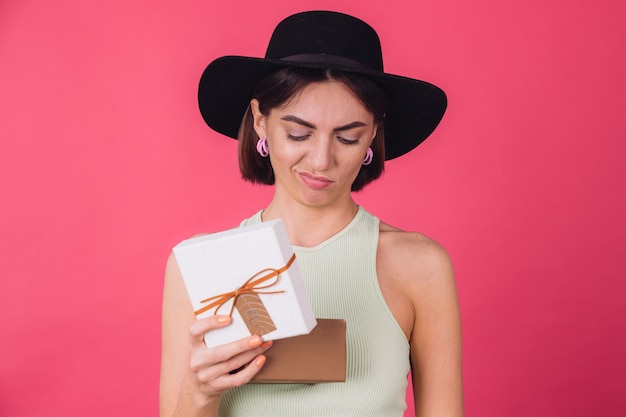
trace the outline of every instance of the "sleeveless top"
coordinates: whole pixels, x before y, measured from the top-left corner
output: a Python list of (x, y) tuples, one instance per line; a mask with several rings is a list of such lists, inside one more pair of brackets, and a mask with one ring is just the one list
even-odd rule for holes
[[(294, 247), (297, 262), (317, 318), (345, 318), (347, 326), (347, 369), (346, 382), (310, 384), (249, 384), (229, 390), (222, 398), (218, 417), (304, 417), (308, 416), (325, 417), (366, 417), (402, 417), (406, 408), (407, 377), (410, 370), (408, 341), (384, 299), (379, 286), (376, 271), (376, 255), (379, 231), (379, 220), (360, 207), (354, 219), (340, 232), (314, 247)], [(241, 225), (261, 223), (261, 211), (245, 221)]]

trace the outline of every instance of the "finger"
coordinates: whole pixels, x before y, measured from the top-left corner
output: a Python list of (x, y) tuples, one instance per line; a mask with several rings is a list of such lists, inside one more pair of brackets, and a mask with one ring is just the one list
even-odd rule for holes
[(231, 374), (231, 375), (236, 373), (240, 371), (247, 366), (250, 361), (246, 358), (249, 356), (255, 357), (257, 355), (266, 351), (272, 346), (273, 342), (271, 341), (265, 341), (256, 349), (252, 351), (245, 353), (245, 358), (242, 358), (244, 354), (240, 355), (245, 364), (236, 368), (235, 368), (227, 373)]
[[(253, 355), (257, 355), (269, 346), (263, 345), (263, 340), (260, 336), (254, 335), (231, 342), (209, 348), (205, 345), (202, 337), (203, 331), (208, 327), (212, 327), (210, 319), (206, 319), (204, 323), (193, 326), (191, 326), (190, 330), (192, 342), (190, 360), (190, 369), (200, 381), (206, 382), (225, 373), (238, 368), (252, 359)], [(263, 348), (242, 357), (238, 355), (258, 349), (262, 344)]]
[(203, 319), (199, 319), (192, 323), (189, 328), (189, 332), (193, 343), (196, 344), (204, 344), (204, 335), (212, 330), (224, 327), (231, 323), (231, 316), (220, 316), (211, 316)]
[[(269, 349), (272, 345), (272, 341), (263, 342), (258, 346), (258, 339), (252, 338), (248, 339), (250, 343), (245, 347), (239, 346), (239, 349), (244, 349), (211, 367), (205, 367), (206, 375), (209, 379), (219, 377), (228, 374), (232, 374), (236, 373), (249, 364), (255, 357)], [(227, 356), (231, 353), (224, 348), (224, 352), (215, 353), (216, 355), (223, 354)]]
[(203, 374), (207, 379), (215, 378), (239, 368), (249, 362), (256, 356), (271, 346), (271, 342), (264, 342), (260, 336), (254, 335), (233, 342), (213, 347), (209, 349), (195, 349), (192, 355), (192, 361), (196, 370), (203, 370)]
[[(244, 363), (244, 364), (235, 368), (227, 373), (231, 375), (239, 372), (247, 366), (251, 361), (253, 359), (270, 348), (274, 342), (271, 341), (266, 341), (258, 348), (252, 351), (247, 352), (241, 355), (241, 359)], [(230, 369), (232, 367), (226, 366)], [(263, 361), (264, 363), (265, 359), (264, 357)]]
[(216, 379), (213, 383), (213, 388), (219, 391), (224, 391), (234, 387), (240, 386), (249, 382), (262, 368), (266, 361), (266, 356), (262, 354), (257, 356), (243, 368), (239, 371), (233, 374), (227, 374)]

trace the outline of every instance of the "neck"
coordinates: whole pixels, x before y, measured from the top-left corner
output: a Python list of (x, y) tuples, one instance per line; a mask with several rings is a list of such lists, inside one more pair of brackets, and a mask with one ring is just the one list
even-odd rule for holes
[(326, 240), (340, 231), (350, 223), (356, 214), (358, 207), (351, 197), (327, 206), (306, 206), (292, 200), (283, 202), (275, 196), (263, 212), (262, 217), (264, 221), (280, 218), (284, 221), (291, 243), (297, 246), (312, 247)]

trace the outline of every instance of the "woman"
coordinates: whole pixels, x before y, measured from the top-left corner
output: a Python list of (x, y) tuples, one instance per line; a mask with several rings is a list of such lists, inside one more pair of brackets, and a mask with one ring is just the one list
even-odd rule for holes
[(161, 383), (161, 416), (403, 416), (408, 375), (411, 371), (417, 416), (463, 416), (460, 319), (452, 267), (444, 249), (422, 234), (405, 232), (381, 222), (355, 203), (350, 194), (380, 176), (385, 161), (411, 151), (433, 131), (446, 109), (445, 93), (429, 83), (383, 73), (379, 40), (374, 30), (365, 23), (348, 15), (331, 12), (305, 12), (286, 18), (275, 30), (264, 59), (225, 56), (211, 63), (202, 76), (199, 93), (200, 110), (209, 127), (239, 141), (240, 167), (245, 180), (274, 185), (274, 195), (269, 205), (242, 224), (283, 218), (317, 317), (344, 318), (348, 325), (346, 383), (304, 384), (246, 384), (262, 368), (272, 344), (254, 336), (207, 350), (202, 335), (231, 322), (228, 315), (196, 320), (174, 257), (168, 261), (163, 302), (163, 349)]

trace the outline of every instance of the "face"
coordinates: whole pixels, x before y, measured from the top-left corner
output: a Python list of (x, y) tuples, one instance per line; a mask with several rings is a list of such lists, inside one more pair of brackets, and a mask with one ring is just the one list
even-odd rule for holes
[(257, 100), (251, 102), (255, 129), (259, 137), (266, 137), (272, 166), (274, 170), (276, 191), (276, 198), (289, 198), (308, 206), (320, 206), (349, 201), (351, 186), (361, 167), (364, 156), (376, 133), (373, 115), (364, 106), (361, 102), (344, 84), (334, 81), (311, 83), (288, 101), (284, 106), (272, 109), (267, 117), (259, 113)]

